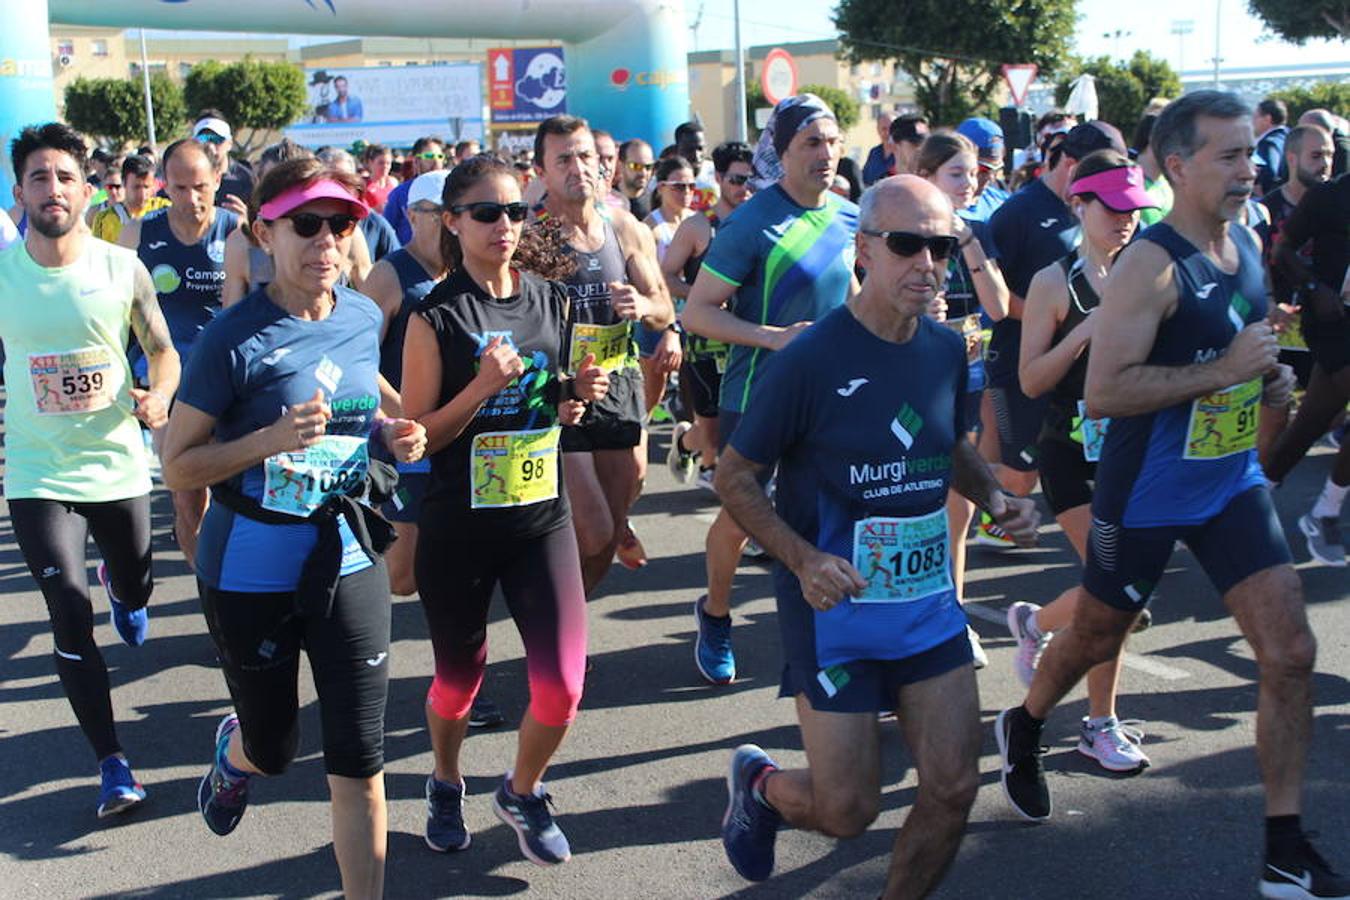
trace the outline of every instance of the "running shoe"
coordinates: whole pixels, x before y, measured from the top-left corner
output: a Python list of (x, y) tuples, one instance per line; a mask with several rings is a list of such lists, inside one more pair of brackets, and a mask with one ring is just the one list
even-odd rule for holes
[(616, 550), (616, 556), (621, 565), (630, 570), (636, 570), (646, 566), (648, 562), (648, 557), (642, 544), (632, 528), (631, 523), (626, 521), (624, 534)]
[(217, 726), (212, 765), (199, 784), (198, 799), (199, 809), (210, 830), (220, 836), (228, 835), (235, 829), (247, 808), (250, 776), (246, 775), (233, 780), (224, 773), (223, 766), (230, 735), (239, 729), (238, 717), (232, 713), (225, 716)]
[(148, 609), (129, 610), (114, 596), (105, 560), (100, 562), (97, 569), (98, 578), (108, 596), (112, 624), (124, 643), (133, 647), (140, 647), (145, 641), (148, 634)]
[(710, 467), (700, 467), (697, 474), (696, 482), (697, 486), (706, 490), (716, 493), (715, 485), (714, 485), (716, 466)]
[(100, 765), (101, 775), (101, 786), (97, 811), (98, 818), (103, 819), (126, 811), (142, 803), (146, 797), (146, 793), (141, 784), (136, 781), (127, 761), (122, 757), (113, 755), (103, 760)]
[(653, 424), (658, 424), (674, 420), (673, 416), (663, 403), (657, 405), (652, 411), (649, 417), (649, 422)]
[(1309, 554), (1316, 561), (1332, 567), (1343, 567), (1347, 565), (1345, 547), (1341, 540), (1339, 519), (1335, 517), (1315, 517), (1309, 513), (1300, 517), (1298, 525), (1305, 537)]
[[(1145, 607), (1140, 613), (1132, 629), (1132, 633), (1138, 633), (1146, 630), (1152, 625), (1153, 617), (1149, 608)], [(1151, 602), (1157, 600), (1158, 596), (1156, 589), (1151, 596)]]
[(727, 777), (728, 803), (722, 824), (722, 841), (729, 860), (739, 874), (750, 881), (762, 881), (770, 877), (774, 864), (774, 847), (777, 831), (782, 821), (780, 814), (754, 796), (753, 787), (756, 779), (765, 768), (777, 770), (778, 766), (762, 749), (753, 744), (743, 744), (733, 752)]
[(1030, 686), (1040, 657), (1052, 636), (1047, 634), (1042, 634), (1038, 637), (1031, 637), (1032, 622), (1036, 613), (1042, 608), (1038, 605), (1019, 601), (1009, 607), (1006, 614), (1008, 627), (1017, 644), (1017, 648), (1013, 662), (1015, 673), (1024, 686)]
[(995, 734), (1001, 759), (1001, 780), (1006, 797), (1019, 815), (1031, 821), (1044, 821), (1051, 816), (1051, 801), (1041, 759), (1047, 748), (1040, 745), (1040, 729), (1026, 722), (1018, 706), (1001, 711), (995, 721)]
[(696, 476), (698, 454), (685, 448), (681, 442), (682, 438), (692, 430), (693, 426), (688, 422), (678, 422), (674, 428), (669, 450), (667, 456), (667, 466), (678, 483), (686, 485), (690, 484)]
[(504, 722), (504, 717), (499, 708), (494, 702), (480, 695), (473, 700), (469, 716), (469, 727), (475, 729), (487, 729), (501, 726)]
[(425, 841), (430, 848), (438, 852), (460, 851), (469, 848), (471, 837), (464, 823), (463, 804), (465, 789), (464, 784), (454, 785), (439, 781), (432, 774), (427, 777), (425, 788), (427, 815)]
[(571, 856), (569, 844), (564, 834), (555, 822), (551, 811), (552, 797), (541, 788), (539, 793), (522, 796), (510, 791), (511, 774), (507, 772), (493, 798), (493, 809), (498, 818), (515, 831), (521, 851), (530, 861), (542, 866), (556, 865), (567, 861)]
[(969, 542), (975, 545), (1002, 550), (1009, 550), (1016, 549), (1017, 545), (1000, 526), (999, 527), (987, 513), (981, 513), (979, 525)]
[(753, 560), (765, 560), (769, 558), (769, 554), (752, 538), (747, 538), (746, 544), (743, 550), (743, 556)]
[(1152, 763), (1140, 748), (1144, 733), (1132, 723), (1122, 722), (1114, 715), (1102, 720), (1095, 720), (1085, 717), (1081, 722), (1080, 740), (1077, 746), (1078, 752), (1098, 762), (1102, 767), (1114, 772), (1140, 772)]
[(978, 670), (985, 668), (989, 662), (986, 652), (983, 650), (979, 636), (974, 630), (972, 626), (967, 625), (967, 634), (971, 649), (973, 658), (972, 662), (975, 669)]
[(1260, 883), (1260, 896), (1276, 900), (1350, 900), (1350, 879), (1335, 872), (1311, 844), (1309, 838), (1317, 835), (1310, 833), (1302, 838), (1293, 852), (1277, 857), (1267, 857)]
[(719, 617), (708, 615), (703, 609), (708, 598), (706, 594), (697, 599), (695, 605), (696, 630), (695, 662), (702, 676), (712, 684), (723, 685), (731, 683), (735, 678), (735, 662), (731, 642), (731, 616)]

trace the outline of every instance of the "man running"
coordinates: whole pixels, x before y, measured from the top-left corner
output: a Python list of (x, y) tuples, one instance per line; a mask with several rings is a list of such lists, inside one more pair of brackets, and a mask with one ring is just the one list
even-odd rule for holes
[(628, 199), (630, 212), (640, 221), (650, 215), (652, 208), (652, 197), (649, 187), (655, 167), (655, 161), (651, 146), (641, 139), (629, 139), (619, 147), (620, 189), (623, 195)]
[[(679, 387), (687, 409), (693, 417), (693, 423), (681, 422), (675, 427), (667, 462), (676, 479), (686, 484), (693, 480), (696, 464), (700, 469), (699, 476), (709, 478), (715, 465), (719, 441), (717, 422), (721, 378), (726, 366), (728, 345), (686, 333), (686, 348), (679, 379)], [(752, 193), (753, 150), (742, 142), (727, 142), (716, 147), (712, 154), (720, 198), (713, 209), (686, 219), (677, 229), (661, 265), (667, 287), (680, 304), (686, 300), (717, 229)]]
[[(214, 158), (219, 178), (214, 204), (242, 216), (246, 214), (246, 208), (256, 183), (256, 177), (251, 167), (246, 161), (233, 159), (230, 154), (234, 147), (231, 128), (222, 113), (213, 108), (200, 111), (192, 130), (193, 137), (197, 142), (214, 146), (218, 154)], [(167, 159), (163, 159), (161, 164), (167, 164)]]
[[(1253, 648), (1260, 675), (1256, 740), (1266, 799), (1266, 864), (1260, 884), (1262, 896), (1284, 898), (1350, 897), (1350, 881), (1335, 874), (1308, 841), (1300, 822), (1303, 771), (1312, 723), (1310, 683), (1316, 644), (1308, 625), (1302, 593), (1255, 451), (1258, 406), (1287, 404), (1293, 387), (1292, 372), (1277, 363), (1276, 338), (1266, 320), (1267, 298), (1258, 243), (1251, 231), (1235, 221), (1251, 194), (1255, 178), (1250, 110), (1232, 94), (1199, 90), (1167, 105), (1154, 127), (1152, 143), (1175, 194), (1172, 212), (1122, 253), (1103, 292), (1086, 379), (1086, 415), (1111, 418), (1098, 466), (1083, 591), (1070, 627), (1058, 633), (1042, 657), (1024, 704), (1000, 712), (995, 725), (1005, 792), (1019, 815), (1037, 822), (1049, 818), (1052, 809), (1040, 759), (1043, 720), (1089, 668), (1116, 655), (1171, 557), (1176, 540), (1186, 541)], [(1198, 418), (1208, 411), (1220, 419), (1221, 444), (1195, 455), (1186, 449)]]
[[(879, 181), (862, 199), (857, 261), (868, 272), (860, 293), (792, 342), (768, 367), (718, 467), (717, 486), (729, 512), (776, 560), (774, 582), (785, 663), (779, 696), (794, 698), (809, 767), (783, 771), (753, 743), (735, 750), (728, 779), (730, 799), (722, 830), (724, 847), (736, 871), (752, 881), (771, 875), (775, 833), (781, 821), (841, 838), (860, 835), (878, 814), (882, 784), (877, 712), (895, 711), (919, 776), (916, 800), (894, 845), (884, 897), (918, 898), (934, 890), (958, 848), (979, 782), (979, 703), (965, 616), (957, 601), (948, 563), (945, 505), (949, 485), (987, 509), (1022, 545), (1035, 541), (1037, 514), (1032, 500), (1007, 496), (965, 436), (966, 342), (925, 314), (945, 281), (947, 257), (956, 252), (952, 204), (937, 187), (913, 175)], [(758, 479), (779, 465), (776, 513)], [(869, 581), (860, 570), (880, 557), (889, 577)]]
[(384, 216), (393, 227), (401, 244), (407, 244), (412, 238), (412, 225), (407, 215), (408, 195), (412, 182), (420, 174), (447, 168), (445, 143), (440, 139), (432, 136), (418, 138), (412, 147), (413, 169), (412, 176), (392, 189), (386, 200)]
[[(90, 532), (104, 558), (98, 569), (119, 637), (134, 647), (145, 641), (148, 625), (146, 606), (152, 590), (151, 562), (150, 479), (137, 420), (154, 429), (162, 426), (179, 379), (179, 364), (148, 273), (133, 254), (91, 237), (81, 221), (93, 189), (84, 177), (86, 145), (68, 125), (52, 123), (25, 128), (11, 145), (16, 197), (30, 224), (25, 240), (0, 253), (0, 330), (6, 343), (5, 471), (4, 491), (18, 546), (46, 601), (53, 632), (55, 664), (63, 689), (100, 764), (102, 782), (97, 809), (100, 818), (125, 810), (145, 800), (116, 736), (107, 667), (94, 638), (85, 549)], [(149, 357), (149, 391), (134, 388), (124, 348), (131, 332)], [(38, 389), (44, 379), (55, 383), (55, 394)]]
[(539, 124), (534, 153), (546, 190), (544, 216), (558, 221), (566, 252), (577, 261), (577, 270), (565, 281), (572, 302), (569, 319), (570, 372), (589, 351), (611, 376), (607, 397), (591, 405), (579, 425), (564, 427), (561, 440), (566, 487), (572, 511), (588, 597), (609, 570), (621, 542), (638, 544), (627, 524), (628, 511), (640, 491), (646, 463), (642, 377), (630, 333), (633, 322), (650, 331), (662, 331), (674, 321), (674, 310), (660, 275), (651, 231), (623, 210), (596, 205), (600, 188), (594, 140), (585, 119), (558, 115)]
[(109, 242), (116, 243), (123, 226), (128, 222), (141, 219), (150, 213), (168, 206), (170, 202), (168, 198), (155, 195), (158, 188), (153, 160), (134, 153), (127, 157), (122, 164), (121, 173), (125, 201), (113, 204), (96, 214), (91, 224), (91, 230), (94, 236)]
[[(180, 140), (168, 146), (164, 155), (165, 189), (172, 204), (164, 211), (124, 225), (117, 244), (135, 251), (150, 274), (179, 358), (187, 360), (198, 333), (220, 308), (225, 276), (225, 240), (238, 226), (239, 216), (213, 204), (219, 181), (216, 146), (190, 140)], [(194, 565), (198, 530), (207, 505), (207, 490), (172, 491), (175, 537), (190, 567)], [(145, 377), (143, 358), (139, 347), (132, 352), (133, 371), (139, 379)], [(162, 446), (163, 430), (153, 432), (157, 450)]]
[[(801, 94), (778, 103), (755, 149), (755, 169), (767, 183), (719, 228), (688, 297), (682, 320), (690, 333), (732, 347), (720, 386), (719, 443), (723, 448), (754, 399), (753, 391), (771, 354), (784, 348), (813, 322), (841, 304), (858, 286), (853, 276), (857, 206), (829, 191), (843, 147), (839, 126), (828, 106), (814, 94)], [(697, 627), (695, 660), (702, 677), (714, 684), (727, 684), (735, 679), (735, 661), (731, 643), (730, 601), (733, 578), (748, 536), (724, 509), (710, 527), (706, 540), (707, 593), (694, 602)]]

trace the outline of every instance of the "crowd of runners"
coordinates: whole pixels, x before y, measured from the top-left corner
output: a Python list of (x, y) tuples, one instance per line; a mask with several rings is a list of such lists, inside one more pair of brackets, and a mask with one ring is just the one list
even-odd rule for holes
[[(198, 806), (209, 830), (224, 836), (242, 824), (254, 778), (280, 776), (297, 755), (301, 655), (314, 672), (341, 890), (353, 899), (381, 896), (386, 854), (384, 733), (415, 723), (386, 722), (392, 595), (418, 595), (435, 659), (427, 687), (426, 845), (438, 853), (468, 850), (465, 770), (503, 772), (489, 803), (534, 864), (559, 865), (572, 854), (544, 777), (585, 699), (588, 605), (614, 563), (640, 570), (649, 560), (629, 519), (656, 439), (677, 482), (721, 500), (705, 542), (706, 588), (692, 602), (692, 666), (712, 686), (735, 681), (735, 571), (745, 553), (772, 556), (782, 664), (780, 696), (794, 700), (808, 767), (785, 770), (753, 743), (732, 750), (721, 834), (730, 865), (752, 882), (772, 877), (776, 832), (786, 824), (846, 839), (864, 832), (881, 808), (880, 719), (896, 716), (919, 776), (916, 797), (896, 840), (883, 896), (921, 898), (936, 887), (957, 852), (977, 790), (982, 729), (975, 671), (989, 662), (962, 608), (970, 542), (1016, 551), (1034, 545), (1046, 506), (1082, 563), (1060, 594), (1011, 604), (1007, 616), (1026, 699), (993, 722), (1004, 794), (1018, 816), (1042, 822), (1053, 809), (1040, 761), (1042, 731), (1056, 704), (1084, 678), (1090, 699), (1077, 750), (1114, 773), (1147, 768), (1141, 732), (1116, 714), (1125, 637), (1144, 627), (1174, 547), (1188, 546), (1254, 651), (1260, 679), (1255, 744), (1265, 790), (1264, 897), (1350, 899), (1350, 882), (1317, 852), (1300, 817), (1316, 643), (1271, 493), (1319, 440), (1338, 446), (1330, 474), (1295, 535), (1316, 565), (1346, 567), (1340, 521), (1350, 481), (1344, 417), (1350, 396), (1350, 127), (1330, 110), (1312, 110), (1291, 124), (1277, 100), (1250, 109), (1231, 94), (1200, 90), (1147, 109), (1130, 142), (1113, 126), (1051, 111), (1016, 159), (992, 120), (934, 124), (915, 114), (883, 117), (865, 166), (848, 165), (835, 113), (811, 93), (780, 101), (755, 143), (708, 145), (701, 124), (685, 123), (664, 150), (563, 115), (540, 123), (531, 152), (510, 158), (425, 136), (400, 164), (388, 148), (309, 150), (283, 139), (250, 166), (234, 156), (230, 123), (206, 109), (183, 141), (114, 159), (61, 123), (33, 124), (10, 143), (17, 205), (0, 215), (0, 334), (4, 342), (5, 496), (17, 543), (49, 610), (57, 677), (100, 768), (97, 816), (128, 812), (146, 799), (118, 738), (85, 565), (89, 535), (116, 634), (151, 654), (151, 494), (156, 481), (172, 495), (173, 535), (191, 568), (232, 709), (203, 740)], [(499, 590), (524, 642), (530, 696), (512, 760), (476, 759), (464, 744), (468, 729), (503, 724), (483, 685), (489, 605)]]

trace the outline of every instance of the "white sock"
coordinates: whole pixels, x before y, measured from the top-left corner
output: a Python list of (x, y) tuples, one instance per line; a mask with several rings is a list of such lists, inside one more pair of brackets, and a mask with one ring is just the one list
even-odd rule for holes
[(1336, 485), (1329, 476), (1311, 512), (1313, 518), (1335, 518), (1339, 516), (1347, 495), (1350, 491), (1350, 486), (1344, 486)]

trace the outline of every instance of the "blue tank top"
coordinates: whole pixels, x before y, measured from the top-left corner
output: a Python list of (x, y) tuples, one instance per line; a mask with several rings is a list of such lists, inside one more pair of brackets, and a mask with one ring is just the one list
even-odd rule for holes
[(402, 299), (398, 310), (389, 325), (380, 349), (380, 372), (397, 391), (401, 388), (403, 346), (409, 315), (422, 301), (438, 282), (407, 249), (397, 249), (384, 258), (395, 270), (402, 292)]
[(173, 235), (166, 209), (143, 218), (137, 254), (151, 275), (176, 350), (184, 361), (198, 334), (220, 309), (222, 289), (225, 281), (224, 250), (226, 237), (238, 226), (238, 216), (226, 210), (216, 208), (213, 223), (200, 240), (190, 245), (181, 242)]
[[(1221, 512), (1237, 494), (1266, 482), (1253, 448), (1229, 453), (1211, 427), (1221, 394), (1214, 394), (1142, 415), (1113, 418), (1099, 461), (1093, 505), (1094, 518), (1132, 528), (1198, 524)], [(1247, 228), (1230, 223), (1229, 234), (1239, 252), (1239, 267), (1230, 275), (1166, 223), (1158, 223), (1139, 236), (1162, 247), (1172, 258), (1178, 297), (1175, 313), (1161, 324), (1146, 365), (1183, 366), (1210, 361), (1222, 355), (1241, 328), (1266, 318), (1268, 302), (1260, 250)], [(1260, 381), (1256, 381), (1256, 402), (1245, 404), (1249, 415), (1259, 408)], [(1237, 407), (1243, 405), (1230, 393), (1222, 401)]]

